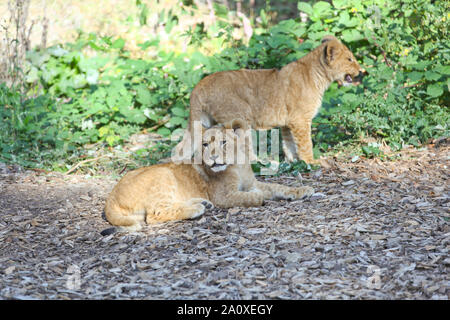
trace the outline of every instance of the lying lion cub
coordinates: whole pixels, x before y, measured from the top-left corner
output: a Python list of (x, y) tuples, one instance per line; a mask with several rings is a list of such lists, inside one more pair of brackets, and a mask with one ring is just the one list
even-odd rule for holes
[[(166, 163), (138, 169), (127, 173), (112, 190), (106, 202), (105, 213), (107, 220), (113, 225), (126, 227), (130, 230), (140, 230), (142, 222), (150, 223), (196, 218), (215, 205), (224, 208), (239, 206), (246, 207), (262, 205), (265, 199), (297, 199), (311, 195), (314, 190), (310, 187), (291, 187), (270, 183), (263, 183), (256, 180), (248, 160), (248, 140), (245, 135), (245, 127), (243, 121), (236, 120), (225, 126), (218, 125), (205, 130), (202, 137), (203, 160), (201, 165)], [(238, 150), (243, 151), (246, 158), (242, 164), (237, 164)], [(230, 152), (233, 157), (226, 157)]]
[[(333, 81), (337, 81), (340, 85), (348, 85), (354, 82), (354, 78), (362, 75), (363, 71), (350, 50), (336, 38), (332, 36), (326, 36), (318, 47), (304, 57), (285, 66), (281, 70), (274, 69), (225, 71), (212, 74), (201, 80), (194, 89), (190, 98), (190, 122), (187, 131), (192, 135), (195, 121), (200, 121), (209, 114), (216, 123), (224, 123), (236, 118), (244, 119), (253, 129), (267, 129), (280, 126), (282, 128), (283, 150), (288, 161), (301, 159), (309, 163), (317, 163), (313, 157), (311, 134), (311, 123), (321, 105), (324, 92)], [(184, 149), (188, 143), (186, 133), (183, 141), (177, 146), (177, 150)]]

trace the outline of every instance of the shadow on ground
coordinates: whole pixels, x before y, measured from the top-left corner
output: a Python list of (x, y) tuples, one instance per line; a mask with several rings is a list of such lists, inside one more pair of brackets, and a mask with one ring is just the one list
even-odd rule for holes
[(87, 179), (81, 176), (45, 175), (34, 172), (3, 171), (0, 177), (0, 298), (91, 299), (120, 298), (177, 299), (264, 299), (271, 298), (294, 299), (382, 299), (448, 299), (449, 245), (449, 217), (448, 158), (450, 147), (436, 148), (431, 146), (422, 150), (405, 149), (396, 161), (365, 160), (355, 163), (328, 161), (328, 167), (302, 176), (302, 180), (292, 177), (266, 178), (280, 183), (312, 185), (318, 193), (310, 199), (303, 201), (270, 201), (258, 208), (215, 209), (196, 220), (150, 226), (140, 233), (117, 233), (102, 238), (100, 231), (110, 226), (101, 216), (105, 199), (115, 182), (108, 179)]

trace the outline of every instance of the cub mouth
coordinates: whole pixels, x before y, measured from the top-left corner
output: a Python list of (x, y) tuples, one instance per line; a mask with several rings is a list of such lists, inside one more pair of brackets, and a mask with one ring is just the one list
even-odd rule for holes
[(353, 79), (351, 75), (350, 74), (346, 74), (344, 78), (344, 80), (345, 82), (350, 84), (353, 83)]
[(341, 80), (337, 80), (338, 85), (339, 87), (344, 86), (348, 86), (352, 84), (353, 84), (353, 79), (351, 75), (349, 74), (345, 74), (344, 78)]
[(227, 165), (225, 164), (214, 163), (210, 168), (213, 172), (219, 172), (224, 171), (227, 167)]

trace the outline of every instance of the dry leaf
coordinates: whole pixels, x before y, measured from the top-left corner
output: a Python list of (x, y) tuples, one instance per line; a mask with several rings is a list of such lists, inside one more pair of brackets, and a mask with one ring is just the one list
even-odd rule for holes
[[(329, 168), (302, 174), (302, 184), (314, 187), (316, 193), (310, 199), (291, 201), (266, 201), (262, 207), (252, 208), (212, 209), (200, 219), (146, 226), (142, 232), (128, 233), (119, 231), (103, 237), (99, 232), (112, 226), (101, 217), (106, 197), (117, 181), (106, 174), (102, 179), (73, 175), (66, 176), (56, 173), (43, 175), (0, 165), (0, 269), (1, 277), (0, 299), (224, 299), (228, 300), (251, 299), (259, 300), (270, 299), (448, 299), (448, 240), (450, 236), (448, 217), (449, 202), (448, 159), (450, 148), (444, 146), (439, 148), (405, 149), (390, 160), (381, 161), (361, 158), (356, 162), (328, 159)], [(258, 176), (257, 180), (295, 186), (301, 185), (295, 177)]]

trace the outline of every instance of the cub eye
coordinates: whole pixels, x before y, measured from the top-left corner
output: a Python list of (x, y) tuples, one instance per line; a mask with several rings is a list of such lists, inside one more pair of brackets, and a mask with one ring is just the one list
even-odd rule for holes
[(352, 62), (353, 61), (352, 58), (348, 58), (348, 61)]

